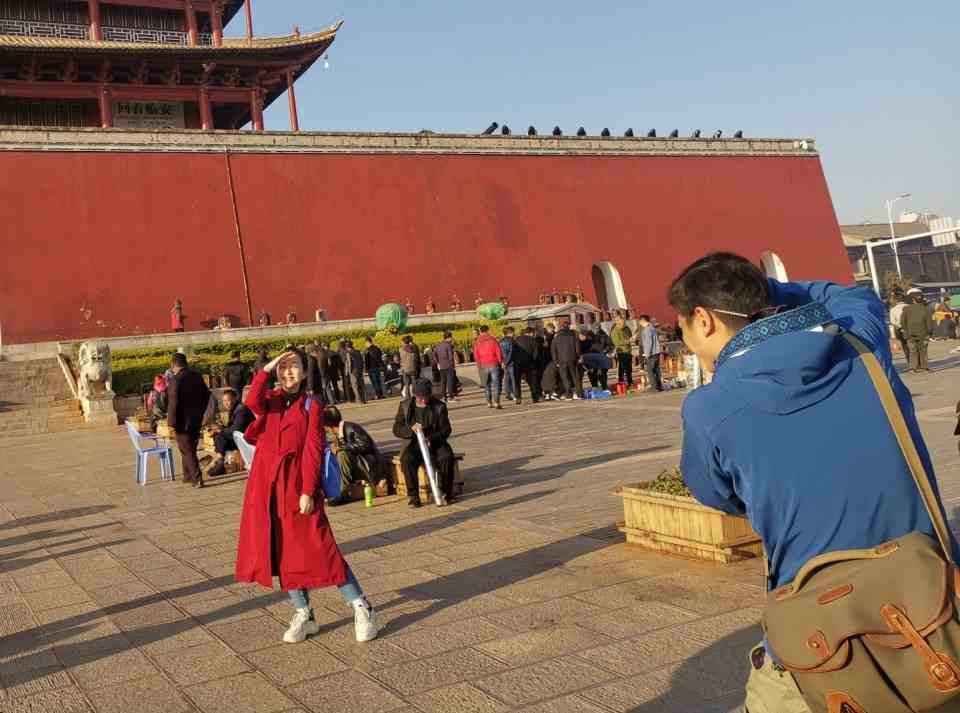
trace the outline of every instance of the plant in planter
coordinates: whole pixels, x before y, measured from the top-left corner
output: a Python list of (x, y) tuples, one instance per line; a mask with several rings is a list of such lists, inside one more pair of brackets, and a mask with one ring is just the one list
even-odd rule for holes
[(653, 481), (618, 488), (617, 493), (623, 498), (625, 521), (618, 524), (618, 529), (626, 534), (627, 542), (667, 553), (721, 562), (729, 562), (763, 555), (762, 543), (745, 517), (730, 515), (700, 504), (692, 497), (678, 467), (663, 470)]

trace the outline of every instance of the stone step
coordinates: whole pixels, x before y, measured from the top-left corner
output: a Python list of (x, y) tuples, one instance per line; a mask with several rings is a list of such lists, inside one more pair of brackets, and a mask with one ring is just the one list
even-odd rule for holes
[(48, 396), (41, 396), (22, 398), (16, 401), (10, 401), (5, 403), (0, 398), (0, 414), (5, 413), (37, 409), (45, 409), (59, 407), (66, 407), (75, 406), (79, 403), (72, 396), (69, 398), (61, 398), (60, 395), (50, 395)]
[(82, 413), (78, 405), (65, 405), (43, 409), (23, 409), (16, 411), (6, 411), (0, 412), (0, 423), (8, 423), (16, 421), (26, 420), (40, 418), (56, 418), (70, 416)]

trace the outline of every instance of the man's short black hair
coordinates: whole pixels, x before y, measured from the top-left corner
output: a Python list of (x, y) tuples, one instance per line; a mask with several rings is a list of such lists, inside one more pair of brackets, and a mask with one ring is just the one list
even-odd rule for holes
[(241, 355), (240, 351), (233, 351), (231, 355), (232, 359), (239, 359)]
[(366, 342), (370, 344), (371, 344), (375, 341), (374, 340), (372, 336), (367, 336), (366, 338)]
[(536, 331), (534, 327), (529, 327), (528, 325), (523, 331), (524, 334), (529, 335), (535, 335)]
[(489, 331), (489, 326), (485, 325), (481, 325), (479, 328), (479, 332), (482, 333), (488, 333)]
[(668, 301), (678, 314), (688, 319), (698, 306), (708, 309), (722, 310), (748, 315), (750, 319), (769, 306), (769, 299), (767, 278), (757, 266), (742, 256), (726, 252), (715, 252), (701, 258), (690, 265), (674, 280), (667, 294)]
[(444, 331), (443, 336), (444, 339), (448, 339), (452, 337), (452, 333), (449, 331)]
[(183, 368), (186, 368), (188, 364), (187, 358), (185, 354), (178, 352), (174, 353), (171, 359), (171, 365)]
[(409, 344), (412, 343), (413, 339), (411, 335), (404, 335), (402, 338), (402, 342), (405, 344)]
[(651, 320), (650, 316), (646, 314), (642, 314), (638, 316), (638, 321), (643, 321), (650, 322)]
[(342, 420), (341, 412), (334, 406), (329, 406), (324, 409), (324, 425), (331, 428), (338, 427)]
[(504, 335), (513, 335), (515, 332), (514, 327), (506, 326), (503, 331)]
[(222, 393), (223, 396), (231, 396), (239, 400), (238, 392), (232, 388), (226, 388)]

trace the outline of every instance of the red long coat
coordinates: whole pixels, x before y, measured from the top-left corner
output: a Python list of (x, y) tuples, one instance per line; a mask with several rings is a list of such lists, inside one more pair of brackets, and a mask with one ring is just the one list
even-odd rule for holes
[[(246, 488), (241, 518), (235, 576), (239, 582), (255, 582), (272, 589), (272, 576), (279, 576), (282, 590), (339, 586), (346, 582), (347, 565), (339, 549), (324, 511), (322, 494), (318, 492), (318, 482), (324, 449), (323, 418), (320, 402), (313, 400), (307, 413), (304, 395), (300, 396), (289, 405), (283, 390), (268, 390), (269, 373), (260, 370), (255, 376), (245, 403), (258, 417), (247, 430), (244, 436), (257, 447)], [(314, 513), (304, 516), (299, 511), (300, 494), (317, 495)]]

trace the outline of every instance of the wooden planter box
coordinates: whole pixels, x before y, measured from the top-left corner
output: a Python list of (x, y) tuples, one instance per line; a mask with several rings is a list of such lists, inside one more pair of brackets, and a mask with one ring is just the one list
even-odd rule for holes
[(763, 555), (763, 544), (745, 517), (729, 515), (702, 505), (692, 498), (650, 491), (650, 482), (631, 486), (622, 486), (616, 491), (623, 499), (625, 522), (618, 524), (618, 529), (626, 535), (627, 542), (666, 553), (726, 563)]

